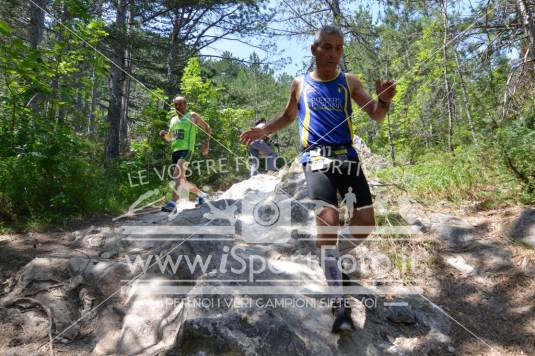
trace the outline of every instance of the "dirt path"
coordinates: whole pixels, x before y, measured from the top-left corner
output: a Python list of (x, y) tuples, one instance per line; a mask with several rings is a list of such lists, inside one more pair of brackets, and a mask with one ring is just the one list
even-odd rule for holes
[(425, 287), (423, 297), (440, 308), (452, 323), (451, 331), (452, 345), (449, 349), (452, 353), (463, 355), (523, 355), (535, 354), (535, 250), (513, 239), (510, 235), (511, 227), (526, 209), (515, 206), (502, 207), (498, 210), (477, 211), (476, 204), (468, 203), (465, 207), (455, 208), (446, 202), (437, 204), (434, 208), (422, 206), (408, 198), (403, 205), (398, 203), (403, 200), (398, 191), (394, 194), (383, 193), (386, 197), (386, 204), (391, 212), (397, 209), (403, 217), (419, 226), (423, 223), (425, 233), (419, 236), (422, 240), (405, 244), (388, 245), (383, 244), (382, 249), (395, 250), (404, 245), (409, 252), (417, 255), (417, 263), (421, 268), (410, 273), (411, 284)]

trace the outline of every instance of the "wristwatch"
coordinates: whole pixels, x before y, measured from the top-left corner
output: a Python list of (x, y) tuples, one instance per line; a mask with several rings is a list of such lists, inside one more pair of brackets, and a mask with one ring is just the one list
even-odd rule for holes
[(378, 96), (378, 101), (386, 105), (390, 105), (390, 102), (385, 101), (383, 100), (379, 97)]

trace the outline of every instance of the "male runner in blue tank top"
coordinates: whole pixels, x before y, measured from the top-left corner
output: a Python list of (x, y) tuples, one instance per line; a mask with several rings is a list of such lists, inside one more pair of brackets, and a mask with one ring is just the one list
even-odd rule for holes
[(254, 128), (242, 133), (240, 138), (243, 143), (247, 144), (256, 139), (264, 137), (288, 126), (298, 117), (300, 141), (302, 152), (300, 158), (304, 168), (309, 196), (311, 199), (324, 201), (326, 205), (316, 214), (317, 238), (317, 246), (325, 251), (325, 257), (322, 263), (329, 286), (338, 291), (333, 308), (335, 319), (332, 332), (354, 329), (349, 306), (341, 291), (342, 273), (336, 266), (341, 254), (349, 251), (355, 246), (340, 243), (336, 249), (337, 233), (327, 227), (339, 227), (338, 197), (337, 193), (343, 197), (351, 189), (357, 198), (349, 225), (358, 228), (351, 232), (354, 238), (365, 239), (373, 230), (375, 225), (373, 203), (368, 184), (359, 164), (357, 152), (352, 146), (353, 136), (351, 120), (352, 109), (351, 98), (376, 122), (382, 121), (388, 112), (391, 101), (396, 93), (394, 81), (376, 81), (377, 101), (373, 100), (367, 93), (358, 79), (352, 74), (340, 72), (338, 66), (343, 54), (343, 34), (337, 27), (325, 26), (317, 31), (311, 49), (315, 62), (315, 70), (293, 80), (289, 100), (283, 113), (262, 128)]

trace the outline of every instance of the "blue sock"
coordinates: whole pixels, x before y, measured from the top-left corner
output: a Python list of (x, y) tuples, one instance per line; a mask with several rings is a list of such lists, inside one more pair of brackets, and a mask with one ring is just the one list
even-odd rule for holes
[(338, 298), (342, 298), (343, 293), (342, 284), (342, 276), (341, 271), (338, 267), (338, 262), (340, 258), (340, 254), (336, 246), (330, 247), (321, 247), (323, 253), (321, 254), (323, 261), (319, 261), (323, 264), (322, 266), (328, 285), (330, 289), (334, 290), (333, 297)]

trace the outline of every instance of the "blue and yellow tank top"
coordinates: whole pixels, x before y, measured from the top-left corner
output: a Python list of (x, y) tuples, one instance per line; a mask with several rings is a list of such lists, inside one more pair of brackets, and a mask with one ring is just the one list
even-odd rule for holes
[(302, 164), (309, 161), (308, 151), (314, 147), (328, 145), (348, 145), (348, 158), (356, 158), (356, 151), (352, 148), (353, 136), (353, 130), (351, 122), (352, 109), (351, 96), (345, 73), (339, 72), (335, 79), (327, 81), (314, 80), (308, 72), (304, 77), (298, 101), (298, 122), (301, 147), (303, 151), (300, 160)]

